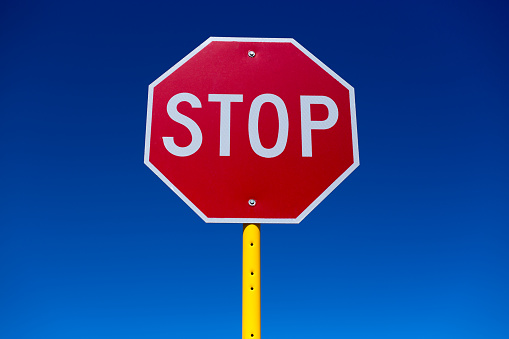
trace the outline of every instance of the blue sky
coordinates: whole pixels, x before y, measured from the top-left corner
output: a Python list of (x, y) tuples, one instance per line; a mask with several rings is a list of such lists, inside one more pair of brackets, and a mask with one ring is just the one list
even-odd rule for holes
[(210, 36), (267, 37), (294, 38), (355, 88), (361, 166), (298, 225), (262, 225), (262, 334), (264, 338), (434, 338), (509, 338), (509, 218), (508, 99), (509, 58), (507, 5), (500, 1), (370, 2), (178, 2), (44, 2), (6, 1), (0, 5), (1, 192), (0, 197), (0, 338), (238, 338), (241, 334), (241, 224), (206, 224), (143, 164), (147, 93), (148, 85)]

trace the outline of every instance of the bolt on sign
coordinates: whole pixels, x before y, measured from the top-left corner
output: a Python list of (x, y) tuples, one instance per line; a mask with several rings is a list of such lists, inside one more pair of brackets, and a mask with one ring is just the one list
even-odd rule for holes
[(229, 38), (212, 38), (208, 39), (149, 86), (145, 148), (145, 164), (200, 216), (205, 222), (232, 223), (299, 223), (359, 165), (354, 94), (355, 89), (293, 39)]

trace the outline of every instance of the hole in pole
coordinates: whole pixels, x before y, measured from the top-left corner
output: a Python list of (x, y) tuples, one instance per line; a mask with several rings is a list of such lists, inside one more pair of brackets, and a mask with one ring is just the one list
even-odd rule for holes
[(250, 246), (254, 246), (254, 244), (252, 243), (250, 243)]
[(254, 272), (251, 272), (251, 275), (254, 275)]
[(251, 334), (251, 337), (254, 337), (254, 334)]
[(254, 287), (251, 287), (251, 290), (254, 290)]

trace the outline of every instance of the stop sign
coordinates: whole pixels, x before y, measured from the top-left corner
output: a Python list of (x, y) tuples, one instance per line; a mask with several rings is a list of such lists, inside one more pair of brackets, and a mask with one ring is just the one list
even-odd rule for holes
[(209, 38), (149, 86), (145, 150), (145, 164), (155, 173), (206, 222), (263, 223), (298, 223), (353, 171), (359, 165), (354, 96), (353, 88), (293, 39), (223, 38)]

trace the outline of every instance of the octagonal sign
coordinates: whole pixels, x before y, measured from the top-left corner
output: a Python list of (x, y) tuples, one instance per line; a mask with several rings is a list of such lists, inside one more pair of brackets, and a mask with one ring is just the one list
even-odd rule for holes
[(145, 164), (155, 173), (206, 222), (263, 223), (298, 223), (344, 180), (359, 164), (354, 97), (353, 88), (293, 39), (225, 38), (209, 38), (149, 86), (145, 150)]

